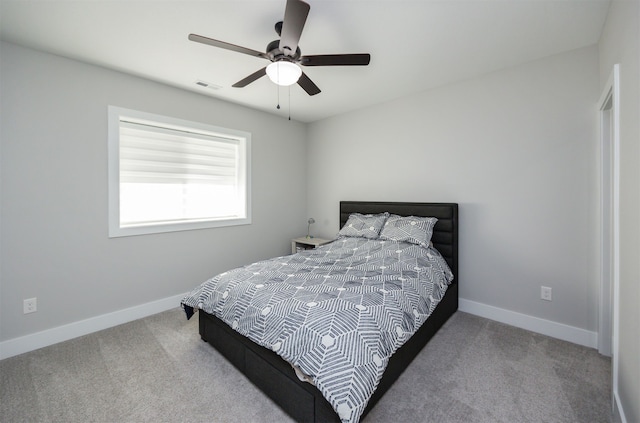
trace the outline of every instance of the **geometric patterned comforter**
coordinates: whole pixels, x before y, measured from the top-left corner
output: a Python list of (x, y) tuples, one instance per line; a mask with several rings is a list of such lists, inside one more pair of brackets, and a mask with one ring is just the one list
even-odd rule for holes
[(312, 250), (259, 262), (220, 274), (202, 284), (181, 301), (185, 309), (200, 309), (221, 319), (238, 332), (274, 352), (309, 376), (344, 422), (357, 422), (380, 381), (389, 359), (421, 326), (441, 299), (453, 278), (451, 271), (438, 251), (411, 243), (346, 237)]

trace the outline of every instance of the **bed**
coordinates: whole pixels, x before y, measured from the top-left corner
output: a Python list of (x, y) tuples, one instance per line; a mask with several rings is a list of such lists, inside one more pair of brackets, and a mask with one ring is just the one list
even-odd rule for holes
[[(229, 318), (236, 310), (227, 310), (227, 305), (216, 305), (217, 309), (207, 309), (197, 297), (214, 296), (226, 299), (230, 291), (217, 288), (220, 292), (214, 293), (214, 288), (198, 288), (181, 302), (189, 318), (199, 308), (199, 332), (202, 339), (214, 347), (250, 380), (295, 420), (303, 422), (357, 422), (369, 412), (436, 332), (458, 308), (458, 208), (456, 203), (411, 203), (342, 201), (339, 208), (341, 235), (353, 215), (434, 217), (438, 220), (431, 229), (430, 244), (421, 246), (434, 251), (426, 265), (421, 261), (420, 268), (433, 267), (438, 270), (428, 298), (438, 297), (430, 309), (430, 302), (422, 299), (419, 306), (412, 306), (414, 315), (398, 313), (404, 329), (406, 324), (416, 326), (414, 334), (399, 332), (400, 341), (385, 338), (384, 344), (399, 342), (399, 347), (389, 346), (392, 355), (384, 359), (384, 369), (380, 370), (367, 363), (355, 366), (353, 372), (378, 372), (378, 378), (373, 385), (357, 380), (358, 386), (354, 392), (359, 395), (360, 389), (367, 390), (369, 396), (362, 406), (359, 402), (345, 413), (337, 404), (337, 399), (343, 392), (327, 397), (326, 383), (313, 367), (306, 373), (297, 365), (311, 366), (305, 361), (290, 355), (299, 348), (289, 346), (285, 354), (280, 341), (275, 341), (264, 334), (259, 337), (242, 334), (245, 320), (255, 321), (265, 318), (265, 311), (272, 312), (277, 306), (271, 305), (255, 311), (249, 319)], [(366, 250), (367, 257), (378, 257), (382, 260), (376, 268), (385, 268), (384, 264), (394, 253), (386, 250), (392, 241), (381, 242), (377, 239), (352, 238), (341, 236), (336, 241), (314, 250), (274, 259), (278, 266), (296, 266), (300, 263), (309, 261), (315, 270), (305, 272), (321, 272), (313, 276), (309, 273), (302, 282), (292, 282), (288, 285), (295, 294), (304, 295), (303, 285), (309, 282), (309, 290), (321, 288), (308, 281), (324, 277), (329, 282), (333, 281), (333, 273), (338, 273), (333, 265), (336, 257), (345, 257), (344, 250)], [(263, 262), (231, 271), (243, 274), (255, 281), (246, 286), (264, 288), (272, 279), (282, 283), (282, 271), (264, 267)], [(349, 292), (343, 273), (337, 291), (323, 291), (302, 305), (315, 307), (324, 300), (333, 301), (332, 292), (342, 296)], [(326, 335), (319, 340), (324, 344), (314, 347), (314, 351), (335, 349), (337, 341)], [(385, 285), (376, 285), (376, 297), (391, 296), (388, 279)], [(365, 268), (358, 277), (372, 280), (380, 278)], [(353, 309), (357, 312), (377, 306), (362, 302)], [(407, 248), (411, 255), (415, 255), (416, 245), (404, 243), (397, 244)], [(282, 318), (281, 331), (294, 333)], [(227, 272), (213, 278), (221, 285)], [(449, 271), (447, 283), (437, 278)], [(442, 270), (439, 266), (439, 255), (447, 263)], [(295, 330), (302, 334), (313, 333), (313, 329)], [(332, 275), (322, 274), (325, 268), (332, 269)], [(344, 258), (352, 263), (363, 258)], [(323, 266), (330, 257), (332, 266)], [(380, 358), (374, 354), (375, 364), (379, 364)], [(244, 302), (244, 296), (239, 296), (235, 301)], [(245, 311), (255, 306), (246, 304)], [(401, 275), (411, 275), (410, 269)], [(346, 269), (360, 268), (354, 265)], [(290, 357), (290, 363), (282, 358)], [(309, 379), (307, 373), (316, 376)], [(423, 289), (420, 283), (416, 289)]]

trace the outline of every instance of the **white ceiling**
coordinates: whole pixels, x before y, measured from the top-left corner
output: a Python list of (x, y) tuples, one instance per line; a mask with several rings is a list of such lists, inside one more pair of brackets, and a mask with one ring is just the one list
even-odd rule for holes
[[(0, 0), (0, 36), (3, 40), (133, 74), (286, 117), (290, 95), (292, 119), (310, 122), (490, 72), (596, 43), (606, 18), (610, 0), (371, 0), (308, 0), (311, 8), (299, 45), (303, 55), (357, 53), (371, 53), (371, 64), (366, 67), (309, 67), (302, 69), (323, 91), (311, 98), (298, 85), (280, 89), (281, 110), (276, 109), (278, 90), (265, 76), (244, 88), (232, 88), (232, 84), (268, 64), (266, 60), (189, 41), (188, 34), (194, 33), (263, 52), (269, 42), (278, 38), (273, 28), (275, 23), (283, 18), (286, 0), (176, 0), (172, 1), (64, 0)], [(195, 84), (198, 79), (218, 85), (219, 89), (202, 88)]]

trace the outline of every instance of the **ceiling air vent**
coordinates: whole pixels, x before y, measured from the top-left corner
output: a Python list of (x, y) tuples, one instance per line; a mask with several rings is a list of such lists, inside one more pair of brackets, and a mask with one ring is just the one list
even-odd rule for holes
[(217, 89), (223, 88), (219, 85), (213, 84), (205, 81), (199, 80), (198, 80), (194, 83), (197, 85), (202, 87), (207, 88), (214, 90), (219, 90)]

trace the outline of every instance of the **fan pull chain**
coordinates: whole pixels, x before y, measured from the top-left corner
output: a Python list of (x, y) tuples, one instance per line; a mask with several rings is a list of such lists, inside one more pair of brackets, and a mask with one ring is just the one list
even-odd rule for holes
[(291, 86), (289, 86), (288, 89), (289, 104), (288, 119), (290, 122), (291, 118)]
[[(276, 84), (277, 90), (277, 108), (279, 111), (280, 107), (280, 85), (278, 84)], [(279, 75), (279, 66), (277, 66), (277, 75), (278, 81), (280, 80)]]

